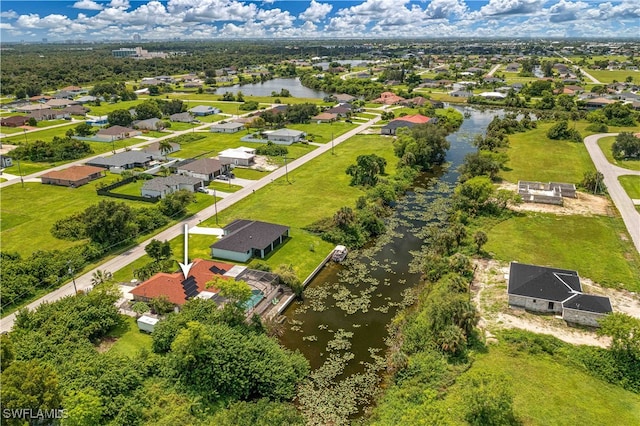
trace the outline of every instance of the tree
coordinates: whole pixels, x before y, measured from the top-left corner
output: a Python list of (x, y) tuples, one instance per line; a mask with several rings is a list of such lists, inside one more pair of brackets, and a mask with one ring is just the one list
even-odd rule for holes
[(459, 381), (460, 382), (465, 420), (472, 426), (487, 426), (510, 425), (518, 424), (513, 409), (513, 394), (508, 378), (503, 374), (485, 371), (471, 370), (462, 376)]
[(251, 298), (252, 294), (251, 288), (246, 281), (231, 279), (225, 279), (217, 276), (205, 284), (205, 288), (217, 288), (221, 296), (229, 300), (233, 304), (237, 306), (241, 306)]
[(601, 172), (597, 171), (589, 171), (584, 173), (581, 183), (582, 186), (589, 191), (594, 194), (601, 194), (606, 191), (606, 187), (604, 183), (604, 176)]
[(223, 426), (251, 425), (256, 426), (301, 426), (305, 425), (304, 419), (293, 404), (285, 403), (272, 402), (267, 399), (261, 399), (253, 402), (239, 401), (231, 404), (227, 409), (217, 411), (212, 420), (212, 424)]
[(624, 353), (635, 358), (640, 362), (640, 320), (624, 313), (614, 312), (599, 320), (600, 326), (597, 332), (599, 335), (611, 337), (611, 349), (616, 352)]
[(557, 123), (548, 130), (547, 135), (548, 139), (559, 140), (570, 140), (576, 142), (582, 142), (582, 136), (577, 130), (568, 128), (568, 124), (567, 120), (562, 120)]
[(612, 147), (612, 151), (614, 158), (618, 160), (627, 159), (635, 159), (640, 158), (640, 137), (633, 136), (634, 134), (627, 132), (622, 132), (617, 135)]
[(115, 110), (108, 114), (107, 120), (111, 126), (118, 125), (126, 127), (130, 126), (133, 122), (133, 118), (128, 110), (123, 109)]
[(95, 131), (94, 127), (89, 124), (85, 122), (82, 123), (75, 127), (75, 133), (79, 136), (85, 137), (93, 135)]
[(172, 218), (176, 218), (182, 216), (186, 213), (186, 207), (191, 203), (196, 201), (195, 194), (186, 190), (180, 190), (168, 195), (158, 203), (158, 207), (164, 215)]
[(156, 262), (166, 259), (170, 258), (172, 255), (172, 250), (169, 242), (165, 240), (164, 242), (155, 239), (151, 239), (153, 240), (145, 247), (145, 252)]
[(0, 372), (6, 370), (14, 359), (15, 355), (11, 341), (7, 334), (0, 335)]
[(100, 424), (102, 417), (105, 408), (97, 391), (90, 388), (82, 390), (73, 391), (65, 397), (64, 402), (65, 416), (64, 424), (72, 426), (82, 426), (92, 424)]
[(34, 117), (30, 117), (27, 122), (27, 124), (31, 127), (37, 127), (37, 121)]
[(475, 153), (470, 153), (465, 156), (463, 164), (459, 167), (459, 171), (461, 174), (461, 181), (467, 180), (476, 176), (486, 175), (493, 180), (497, 178), (499, 172), (504, 169), (508, 159), (507, 154), (481, 150)]
[(479, 253), (484, 245), (488, 242), (488, 237), (486, 233), (480, 230), (475, 232), (473, 236), (475, 245), (476, 245), (476, 252)]
[(113, 277), (112, 273), (108, 271), (104, 270), (96, 270), (92, 275), (91, 282), (93, 286), (104, 284), (104, 283), (112, 281)]
[(171, 312), (175, 309), (173, 304), (166, 295), (161, 295), (151, 299), (149, 302), (149, 306), (154, 313), (162, 315)]
[(135, 312), (138, 317), (150, 311), (150, 307), (145, 303), (140, 301), (135, 303), (134, 303), (131, 308), (133, 312)]
[(281, 264), (273, 271), (278, 277), (280, 282), (284, 285), (290, 288), (297, 295), (295, 296), (301, 297), (304, 290), (304, 288), (301, 281), (298, 277), (293, 267), (293, 265), (289, 264)]
[(357, 157), (355, 165), (351, 165), (346, 169), (346, 173), (352, 177), (350, 185), (354, 186), (358, 185), (365, 186), (375, 186), (377, 182), (377, 175), (385, 173), (385, 167), (387, 163), (385, 159), (374, 154), (367, 155), (361, 155)]
[(446, 130), (431, 124), (422, 124), (409, 129), (399, 129), (397, 133), (398, 137), (394, 143), (394, 149), (396, 156), (400, 158), (403, 165), (410, 166), (415, 166), (422, 170), (429, 170), (435, 165), (440, 164), (445, 161), (446, 152), (450, 145), (446, 138)]
[(154, 100), (148, 100), (139, 104), (135, 107), (136, 115), (136, 120), (144, 120), (152, 118), (162, 118), (162, 112), (159, 107), (157, 102)]
[[(3, 408), (9, 410), (14, 409), (31, 410), (36, 413), (40, 410), (61, 410), (62, 399), (56, 374), (52, 367), (38, 360), (30, 361), (14, 361), (1, 375), (2, 386), (0, 392)], [(8, 425), (22, 425), (26, 422), (22, 419), (4, 419)]]
[(466, 181), (455, 188), (455, 197), (460, 207), (472, 213), (476, 212), (483, 208), (489, 201), (491, 197), (495, 194), (495, 189), (489, 177), (485, 176), (477, 176)]
[(85, 225), (85, 231), (87, 236), (95, 243), (105, 246), (116, 246), (127, 242), (132, 238), (136, 236), (138, 232), (138, 226), (135, 222), (135, 218), (133, 210), (125, 203), (108, 200), (103, 200), (97, 204), (89, 207), (84, 212), (82, 218)]
[(629, 104), (624, 104), (621, 102), (617, 102), (605, 106), (602, 111), (607, 118), (607, 124), (614, 126), (635, 126), (634, 114)]

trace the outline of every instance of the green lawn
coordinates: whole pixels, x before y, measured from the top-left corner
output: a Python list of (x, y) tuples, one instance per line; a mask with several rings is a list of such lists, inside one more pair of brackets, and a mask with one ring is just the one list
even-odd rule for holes
[(136, 196), (141, 196), (142, 187), (146, 181), (142, 179), (140, 179), (114, 189), (110, 191), (117, 194), (131, 195)]
[(635, 199), (640, 199), (640, 176), (632, 175), (628, 175), (624, 176), (620, 176), (618, 179), (630, 198)]
[(135, 318), (123, 315), (121, 324), (108, 332), (106, 336), (107, 340), (115, 339), (115, 343), (109, 348), (109, 352), (125, 355), (133, 358), (137, 355), (139, 351), (145, 349), (149, 351), (151, 350), (152, 339), (150, 334), (140, 331), (137, 325)]
[(628, 76), (633, 77), (633, 81), (637, 82), (640, 81), (640, 72), (631, 70), (595, 70), (585, 69), (585, 71), (598, 80), (602, 83), (611, 83), (615, 80), (619, 82), (624, 82)]
[(142, 98), (137, 100), (129, 101), (123, 101), (115, 103), (102, 102), (100, 106), (89, 106), (89, 114), (99, 116), (107, 115), (111, 112), (122, 109), (127, 110), (135, 107), (144, 101)]
[(566, 141), (551, 140), (546, 137), (547, 130), (555, 123), (539, 123), (538, 128), (527, 132), (509, 135), (510, 146), (507, 152), (509, 159), (506, 166), (509, 170), (501, 172), (501, 176), (508, 181), (515, 183), (519, 180), (546, 181), (577, 183), (581, 181), (585, 172), (596, 170), (584, 145), (585, 144)]
[(11, 134), (22, 133), (23, 129), (19, 127), (14, 127), (0, 126), (0, 133), (7, 134)]
[(633, 246), (621, 220), (617, 218), (602, 216), (559, 216), (548, 214), (532, 213), (525, 215), (514, 217), (499, 223), (487, 232), (489, 240), (484, 249), (500, 260), (522, 262), (575, 270), (583, 277), (589, 278), (600, 284), (612, 287), (623, 287), (632, 291), (640, 291), (640, 256)]
[(3, 138), (3, 143), (14, 144), (21, 144), (25, 142), (25, 136), (28, 143), (36, 140), (41, 140), (48, 141), (52, 140), (54, 136), (63, 137), (69, 128), (79, 125), (81, 123), (73, 123), (65, 120), (62, 122), (70, 124), (67, 126), (62, 126), (54, 128), (49, 128), (45, 127), (40, 130), (29, 133), (22, 133)]
[(292, 129), (303, 131), (314, 140), (312, 142), (323, 143), (329, 143), (332, 139), (337, 137), (357, 127), (357, 124), (342, 122), (336, 122), (332, 123), (326, 123), (296, 124), (288, 125), (285, 127)]
[[(237, 185), (233, 185), (229, 183), (225, 183), (220, 181), (213, 181), (208, 185), (208, 189), (219, 191), (227, 192), (228, 193), (232, 193), (242, 189), (242, 186)], [(240, 169), (235, 168), (234, 172)]]
[[(504, 344), (490, 346), (488, 352), (478, 354), (469, 372), (484, 371), (503, 373), (509, 378), (514, 397), (514, 412), (524, 425), (556, 426), (593, 425), (627, 425), (640, 424), (640, 396), (629, 391), (602, 381), (574, 367), (558, 361), (549, 355), (542, 353), (534, 355), (514, 351)], [(460, 407), (458, 386), (453, 385), (447, 399), (454, 411)]]
[(171, 122), (171, 126), (168, 130), (177, 131), (181, 131), (191, 129), (197, 126), (196, 124), (189, 123), (175, 122)]
[(254, 180), (258, 180), (264, 177), (270, 173), (270, 172), (255, 170), (256, 169), (239, 168), (235, 168), (233, 171), (234, 175), (238, 178)]
[(616, 160), (613, 156), (612, 150), (612, 146), (615, 141), (615, 137), (612, 136), (599, 139), (598, 143), (601, 149), (609, 162), (618, 166), (621, 167), (632, 170), (640, 170), (640, 160)]

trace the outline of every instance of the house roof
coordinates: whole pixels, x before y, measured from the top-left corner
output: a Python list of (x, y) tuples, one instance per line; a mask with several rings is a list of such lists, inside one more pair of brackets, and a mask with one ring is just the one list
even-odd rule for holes
[(145, 163), (151, 161), (151, 156), (147, 153), (140, 151), (124, 151), (109, 157), (97, 157), (87, 162), (87, 164), (108, 167), (121, 167), (127, 165), (138, 163)]
[(217, 159), (203, 158), (182, 165), (178, 167), (178, 170), (183, 170), (195, 173), (204, 174), (209, 174), (214, 173), (220, 171), (223, 167), (221, 162)]
[(219, 157), (225, 157), (232, 158), (245, 159), (249, 160), (255, 157), (255, 150), (250, 150), (254, 152), (248, 152), (240, 148), (236, 148), (234, 149), (227, 149), (223, 151), (219, 152)]
[(186, 280), (181, 272), (171, 273), (160, 273), (156, 274), (148, 280), (139, 285), (129, 292), (136, 296), (150, 298), (166, 295), (172, 303), (179, 305), (184, 304), (188, 298), (187, 291), (192, 293), (190, 297), (194, 297), (205, 290), (216, 294), (219, 290), (212, 288), (206, 289), (206, 283), (217, 276), (221, 276), (231, 269), (234, 265), (221, 262), (199, 259), (195, 259)]
[(29, 119), (29, 117), (25, 116), (11, 116), (9, 117), (5, 117), (0, 120), (3, 125), (9, 124), (16, 125), (24, 125)]
[(180, 112), (182, 113), (177, 113), (170, 115), (170, 120), (175, 121), (180, 121), (184, 120), (189, 121), (193, 120), (193, 119), (192, 115), (188, 112)]
[(61, 110), (63, 112), (75, 115), (83, 115), (87, 113), (89, 111), (88, 108), (84, 107), (80, 105), (77, 105), (73, 104), (75, 105), (70, 105)]
[(156, 124), (161, 121), (161, 119), (154, 117), (151, 118), (143, 120), (137, 120), (132, 123), (133, 124), (139, 127), (142, 126), (150, 126), (155, 128)]
[(211, 106), (205, 105), (199, 105), (187, 110), (190, 112), (195, 113), (202, 112), (219, 111), (218, 109)]
[(281, 225), (258, 221), (239, 219), (227, 225), (224, 229), (226, 235), (218, 241), (210, 246), (213, 248), (244, 253), (254, 248), (258, 249), (262, 249), (266, 247), (287, 231), (289, 227)]
[(337, 114), (327, 112), (323, 112), (311, 118), (314, 120), (334, 120), (337, 118)]
[(77, 165), (61, 170), (57, 170), (51, 171), (42, 175), (41, 177), (55, 179), (73, 181), (78, 181), (83, 179), (94, 174), (103, 172), (105, 170), (100, 167), (89, 166), (85, 165)]
[(235, 122), (228, 122), (224, 123), (214, 124), (211, 128), (211, 129), (215, 128), (222, 129), (235, 129), (244, 128), (244, 124), (243, 123)]
[(68, 115), (69, 113), (59, 110), (54, 110), (47, 108), (48, 109), (43, 109), (35, 110), (31, 111), (29, 115), (37, 119), (40, 118), (56, 117), (61, 116)]
[(553, 268), (512, 262), (510, 266), (508, 289), (509, 294), (529, 297), (552, 301), (562, 302), (577, 293), (581, 293), (581, 286), (579, 277), (576, 271)]
[(608, 297), (584, 294), (577, 294), (562, 304), (564, 308), (586, 311), (605, 314), (612, 312), (612, 307)]
[(305, 133), (302, 131), (284, 128), (276, 130), (275, 130), (268, 133), (268, 136), (285, 136), (296, 137), (303, 136)]
[[(159, 153), (161, 152), (160, 147), (160, 142), (154, 142), (142, 148), (142, 151), (149, 153)], [(172, 149), (171, 152), (174, 152), (180, 150), (181, 146), (180, 144), (171, 142), (170, 143)]]
[(334, 96), (338, 101), (344, 101), (349, 102), (356, 99), (357, 98), (353, 96), (348, 94), (338, 94)]
[(117, 136), (123, 134), (127, 134), (135, 131), (134, 129), (117, 125), (116, 126), (112, 126), (107, 128), (103, 128), (98, 131), (97, 134), (100, 135)]
[(44, 104), (50, 107), (63, 107), (69, 105), (77, 104), (77, 102), (72, 100), (64, 99), (50, 99)]
[(412, 115), (408, 115), (397, 118), (391, 121), (402, 121), (409, 122), (415, 124), (423, 124), (427, 123), (431, 121), (431, 118), (420, 114), (416, 114)]
[(143, 190), (151, 190), (162, 191), (169, 187), (180, 185), (195, 185), (199, 183), (202, 183), (202, 179), (197, 178), (189, 176), (181, 175), (171, 175), (164, 177), (157, 177), (150, 180), (145, 181), (142, 187)]

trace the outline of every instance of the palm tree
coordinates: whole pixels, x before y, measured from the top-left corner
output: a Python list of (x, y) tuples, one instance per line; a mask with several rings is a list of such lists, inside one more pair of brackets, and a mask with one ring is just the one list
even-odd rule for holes
[(159, 142), (159, 147), (161, 154), (165, 156), (165, 162), (167, 159), (167, 154), (172, 152), (173, 148), (170, 142), (166, 139)]
[(108, 271), (104, 270), (96, 270), (92, 275), (91, 282), (93, 286), (95, 286), (108, 282), (112, 281), (113, 277), (112, 273)]

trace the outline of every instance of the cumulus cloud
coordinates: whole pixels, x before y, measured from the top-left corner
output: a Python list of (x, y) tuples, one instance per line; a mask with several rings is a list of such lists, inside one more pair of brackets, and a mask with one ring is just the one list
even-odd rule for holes
[(490, 0), (488, 4), (484, 6), (480, 9), (481, 14), (486, 16), (499, 15), (510, 15), (525, 14), (535, 12), (541, 10), (542, 6), (543, 0)]
[(102, 10), (103, 6), (99, 4), (92, 0), (82, 0), (75, 3), (74, 3), (72, 7), (77, 9), (88, 10)]
[(432, 0), (425, 11), (427, 18), (432, 19), (445, 19), (451, 17), (460, 17), (466, 14), (468, 10), (466, 3), (462, 0)]
[(14, 19), (18, 17), (18, 15), (15, 11), (11, 10), (7, 11), (4, 11), (0, 12), (0, 16), (1, 18), (10, 19)]
[(556, 4), (551, 6), (548, 10), (549, 14), (549, 21), (558, 23), (562, 22), (574, 21), (580, 18), (578, 15), (585, 9), (589, 6), (585, 3), (580, 1), (576, 2), (571, 2), (563, 0), (560, 0), (560, 2)]
[(304, 12), (299, 15), (299, 19), (312, 22), (317, 22), (325, 18), (328, 13), (330, 13), (333, 8), (332, 4), (324, 3), (320, 3), (312, 0), (308, 8)]
[(122, 9), (129, 9), (130, 5), (129, 0), (111, 0), (109, 7), (113, 8)]

